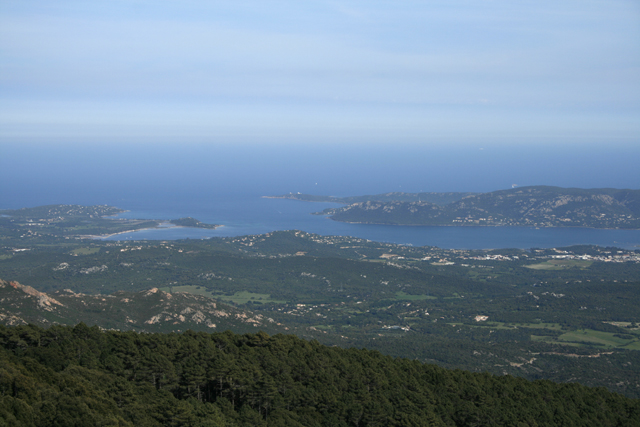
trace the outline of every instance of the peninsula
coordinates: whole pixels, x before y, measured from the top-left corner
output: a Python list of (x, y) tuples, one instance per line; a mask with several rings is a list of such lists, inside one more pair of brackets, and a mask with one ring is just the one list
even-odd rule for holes
[[(21, 239), (38, 238), (36, 239), (61, 237), (70, 238), (91, 238), (109, 236), (129, 232), (159, 227), (166, 220), (116, 218), (115, 215), (126, 212), (122, 209), (106, 205), (99, 205), (89, 206), (59, 204), (11, 210), (0, 210), (0, 228), (3, 239), (17, 238)], [(221, 225), (203, 223), (191, 217), (168, 220), (174, 226), (197, 228), (215, 229)]]
[(342, 203), (344, 207), (326, 209), (316, 214), (330, 216), (333, 220), (351, 223), (428, 226), (520, 226), (543, 227), (576, 227), (636, 229), (640, 228), (640, 190), (618, 189), (585, 189), (544, 186), (531, 186), (484, 193), (389, 193), (373, 196), (348, 197), (344, 198), (291, 194), (277, 197), (297, 200)]

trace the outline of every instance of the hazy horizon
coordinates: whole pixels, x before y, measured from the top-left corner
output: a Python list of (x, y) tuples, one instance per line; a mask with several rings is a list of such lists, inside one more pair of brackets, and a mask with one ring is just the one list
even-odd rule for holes
[(400, 191), (492, 191), (517, 185), (640, 188), (640, 44), (640, 6), (633, 1), (527, 2), (488, 1), (406, 2), (311, 1), (299, 3), (276, 1), (221, 2), (77, 1), (49, 2), (28, 0), (0, 5), (0, 187), (4, 207), (50, 203), (103, 203), (120, 200), (118, 194), (164, 197), (168, 191), (182, 198), (241, 193), (254, 196), (293, 191), (342, 196)]
[(304, 143), (361, 143), (464, 144), (468, 140), (499, 141), (510, 144), (532, 143), (581, 144), (585, 141), (639, 143), (640, 127), (640, 4), (629, 0), (551, 2), (469, 1), (406, 2), (312, 1), (302, 2), (264, 1), (235, 2), (103, 1), (88, 2), (27, 0), (0, 5), (0, 141), (127, 141), (200, 142), (210, 144), (246, 141)]

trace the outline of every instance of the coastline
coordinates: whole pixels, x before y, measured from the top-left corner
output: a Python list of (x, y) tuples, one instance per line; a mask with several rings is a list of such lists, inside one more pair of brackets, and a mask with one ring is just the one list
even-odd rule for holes
[[(75, 237), (82, 239), (105, 239), (122, 234), (131, 233), (150, 230), (158, 230), (180, 228), (188, 228), (197, 229), (214, 230), (225, 226), (216, 224), (214, 228), (189, 227), (177, 225), (164, 226), (148, 227), (137, 229), (123, 231), (109, 234), (99, 235), (81, 235)], [(163, 224), (171, 224), (167, 222)]]

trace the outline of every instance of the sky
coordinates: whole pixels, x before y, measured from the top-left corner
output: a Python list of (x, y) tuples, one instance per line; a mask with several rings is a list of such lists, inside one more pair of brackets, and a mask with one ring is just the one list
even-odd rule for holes
[(231, 141), (287, 141), (420, 142), (485, 140), (490, 141), (549, 141), (565, 143), (588, 140), (640, 144), (640, 3), (636, 0), (567, 0), (325, 1), (218, 1), (112, 0), (74, 1), (0, 0), (0, 142), (32, 140)]

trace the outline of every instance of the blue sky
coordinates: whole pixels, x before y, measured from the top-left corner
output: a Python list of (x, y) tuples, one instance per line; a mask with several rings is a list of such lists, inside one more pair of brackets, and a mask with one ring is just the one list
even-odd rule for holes
[(335, 141), (422, 142), (483, 140), (575, 142), (589, 140), (637, 144), (640, 140), (640, 2), (635, 0), (577, 1), (450, 0), (444, 1), (139, 1), (20, 1), (0, 1), (0, 141), (60, 139), (106, 139), (186, 141)]

